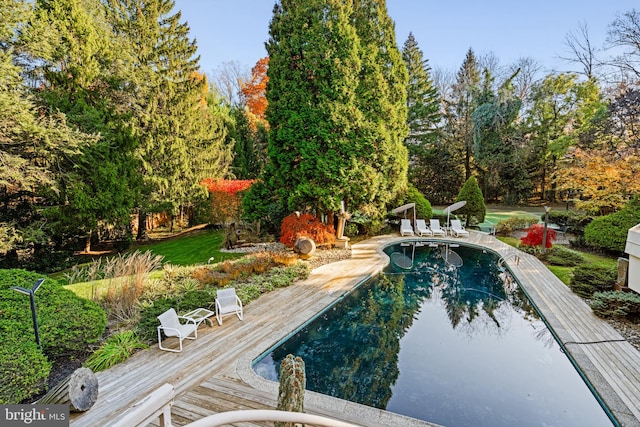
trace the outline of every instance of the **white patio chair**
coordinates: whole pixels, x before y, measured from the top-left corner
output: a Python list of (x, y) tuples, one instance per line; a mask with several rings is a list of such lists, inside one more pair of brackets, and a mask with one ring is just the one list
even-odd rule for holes
[[(185, 339), (197, 339), (197, 333), (198, 323), (191, 318), (187, 318), (182, 316), (178, 316), (176, 312), (173, 308), (171, 308), (157, 317), (161, 324), (157, 329), (158, 333), (159, 349), (174, 352), (182, 352), (182, 341)], [(162, 346), (162, 333), (163, 331), (166, 337), (177, 337), (179, 341), (179, 348), (178, 350), (165, 347)], [(180, 323), (180, 319), (187, 321), (184, 323)], [(193, 334), (193, 338), (189, 336)]]
[(426, 223), (424, 219), (417, 219), (416, 222), (416, 232), (417, 232), (419, 236), (433, 236), (432, 232), (426, 224)]
[(237, 295), (234, 288), (218, 289), (215, 302), (216, 310), (216, 317), (219, 325), (222, 325), (222, 317), (229, 315), (236, 314), (241, 321), (243, 318), (243, 306), (241, 301)]
[(469, 232), (461, 225), (461, 221), (456, 219), (452, 219), (451, 222), (451, 230), (454, 236), (459, 237), (469, 237)]
[(445, 237), (446, 233), (444, 229), (440, 226), (440, 222), (437, 218), (435, 219), (430, 219), (430, 228), (432, 232), (433, 236), (438, 236)]
[(413, 228), (409, 219), (401, 219), (401, 223), (400, 232), (401, 236), (413, 236), (414, 232)]

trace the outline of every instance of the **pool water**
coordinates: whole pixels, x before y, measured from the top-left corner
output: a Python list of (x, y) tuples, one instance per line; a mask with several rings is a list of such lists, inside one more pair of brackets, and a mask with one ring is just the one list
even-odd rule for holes
[(287, 354), (303, 357), (306, 367), (307, 389), (324, 394), (446, 426), (496, 427), (501, 426), (612, 426), (611, 420), (577, 370), (560, 348), (534, 307), (495, 254), (477, 248), (437, 243), (410, 242), (384, 248), (392, 261), (382, 274), (362, 284), (254, 362), (255, 373), (278, 382), (279, 364)]

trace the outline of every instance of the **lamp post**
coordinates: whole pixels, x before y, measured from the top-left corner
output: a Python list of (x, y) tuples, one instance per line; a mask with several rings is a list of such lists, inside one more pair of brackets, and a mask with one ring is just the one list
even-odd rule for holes
[(16, 291), (24, 294), (29, 295), (31, 307), (33, 324), (34, 328), (36, 342), (39, 348), (41, 346), (40, 341), (37, 318), (36, 315), (35, 297), (34, 299), (35, 293), (45, 280), (44, 278), (40, 278), (36, 282), (30, 290), (17, 286), (10, 288)]
[(544, 206), (544, 226), (543, 230), (542, 247), (542, 254), (546, 253), (547, 236), (548, 224), (548, 214), (550, 210), (550, 207), (546, 206)]

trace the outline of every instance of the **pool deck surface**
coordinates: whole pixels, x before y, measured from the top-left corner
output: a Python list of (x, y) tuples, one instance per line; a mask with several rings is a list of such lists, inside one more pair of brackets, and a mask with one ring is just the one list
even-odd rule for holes
[[(388, 257), (380, 251), (385, 245), (405, 240), (396, 234), (372, 238), (352, 245), (352, 258), (315, 268), (307, 279), (263, 295), (245, 306), (243, 322), (234, 316), (225, 317), (222, 325), (208, 326), (203, 323), (199, 330), (197, 340), (184, 340), (182, 353), (173, 353), (159, 350), (157, 345), (138, 353), (125, 362), (106, 371), (96, 373), (99, 384), (99, 395), (96, 403), (88, 412), (71, 414), (71, 426), (107, 426), (116, 422), (128, 409), (165, 383), (174, 385), (175, 397), (171, 411), (173, 425), (181, 426), (215, 413), (243, 409), (276, 409), (279, 384), (259, 377), (250, 367), (253, 360), (328, 305), (368, 277), (381, 271), (388, 264)], [(574, 294), (537, 259), (501, 242), (492, 236), (472, 231), (469, 238), (427, 239), (457, 241), (489, 248), (502, 256), (510, 269), (542, 313), (568, 351), (622, 427), (640, 426), (640, 353), (606, 322), (595, 316), (585, 302)], [(305, 412), (325, 416), (363, 426), (429, 426), (436, 425), (308, 391), (305, 395)], [(238, 426), (273, 426), (271, 422), (255, 423), (234, 423)], [(171, 340), (166, 340), (164, 345), (171, 345)]]

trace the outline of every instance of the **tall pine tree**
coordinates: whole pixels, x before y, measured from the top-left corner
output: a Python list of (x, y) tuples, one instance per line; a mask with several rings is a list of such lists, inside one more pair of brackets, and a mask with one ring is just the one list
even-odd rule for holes
[(283, 0), (275, 6), (270, 28), (270, 38), (266, 45), (270, 59), (268, 73), (267, 99), (268, 103), (266, 117), (271, 127), (268, 144), (269, 163), (266, 170), (265, 183), (276, 195), (281, 205), (290, 210), (313, 210), (319, 212), (339, 209), (341, 199), (359, 197), (361, 192), (366, 193), (363, 181), (354, 179), (364, 166), (361, 161), (369, 156), (363, 143), (359, 143), (362, 133), (362, 114), (356, 105), (355, 92), (358, 82), (357, 72), (360, 68), (359, 42), (351, 21), (350, 5), (337, 0)]
[(35, 69), (41, 88), (36, 94), (44, 108), (64, 112), (69, 123), (80, 130), (99, 135), (95, 144), (88, 145), (76, 155), (63, 159), (61, 166), (66, 172), (59, 176), (59, 192), (50, 195), (56, 199), (45, 212), (51, 225), (56, 227), (59, 237), (86, 236), (86, 250), (90, 249), (91, 235), (100, 229), (121, 229), (128, 233), (131, 212), (138, 188), (137, 162), (133, 156), (134, 141), (124, 127), (116, 103), (120, 92), (116, 50), (111, 29), (107, 22), (103, 5), (97, 0), (37, 0), (33, 19), (25, 33), (39, 66)]
[(439, 129), (441, 118), (439, 93), (431, 77), (431, 69), (423, 55), (414, 36), (410, 33), (402, 49), (402, 55), (406, 65), (408, 74), (407, 99), (409, 135), (404, 141), (408, 149), (410, 158), (409, 177), (410, 182), (423, 193), (428, 193), (433, 182), (425, 179), (431, 168), (433, 158), (438, 149), (439, 139)]
[(202, 178), (217, 178), (225, 175), (231, 159), (229, 149), (224, 143), (223, 123), (206, 108), (207, 82), (197, 72), (199, 67), (195, 41), (189, 39), (189, 26), (181, 21), (181, 13), (173, 13), (174, 0), (107, 0), (109, 16), (118, 36), (127, 41), (125, 57), (130, 73), (126, 82), (132, 111), (131, 126), (134, 135), (138, 142), (137, 154), (142, 163), (143, 197), (137, 202), (140, 215), (138, 238), (144, 238), (146, 213), (164, 211), (174, 215), (193, 203), (194, 199), (206, 196), (205, 188), (198, 184)]
[(464, 168), (465, 180), (469, 179), (472, 174), (473, 164), (472, 160), (473, 154), (473, 127), (472, 114), (476, 107), (480, 81), (480, 73), (475, 55), (472, 49), (469, 49), (459, 70), (449, 98), (445, 100), (446, 136), (449, 145), (460, 153)]

